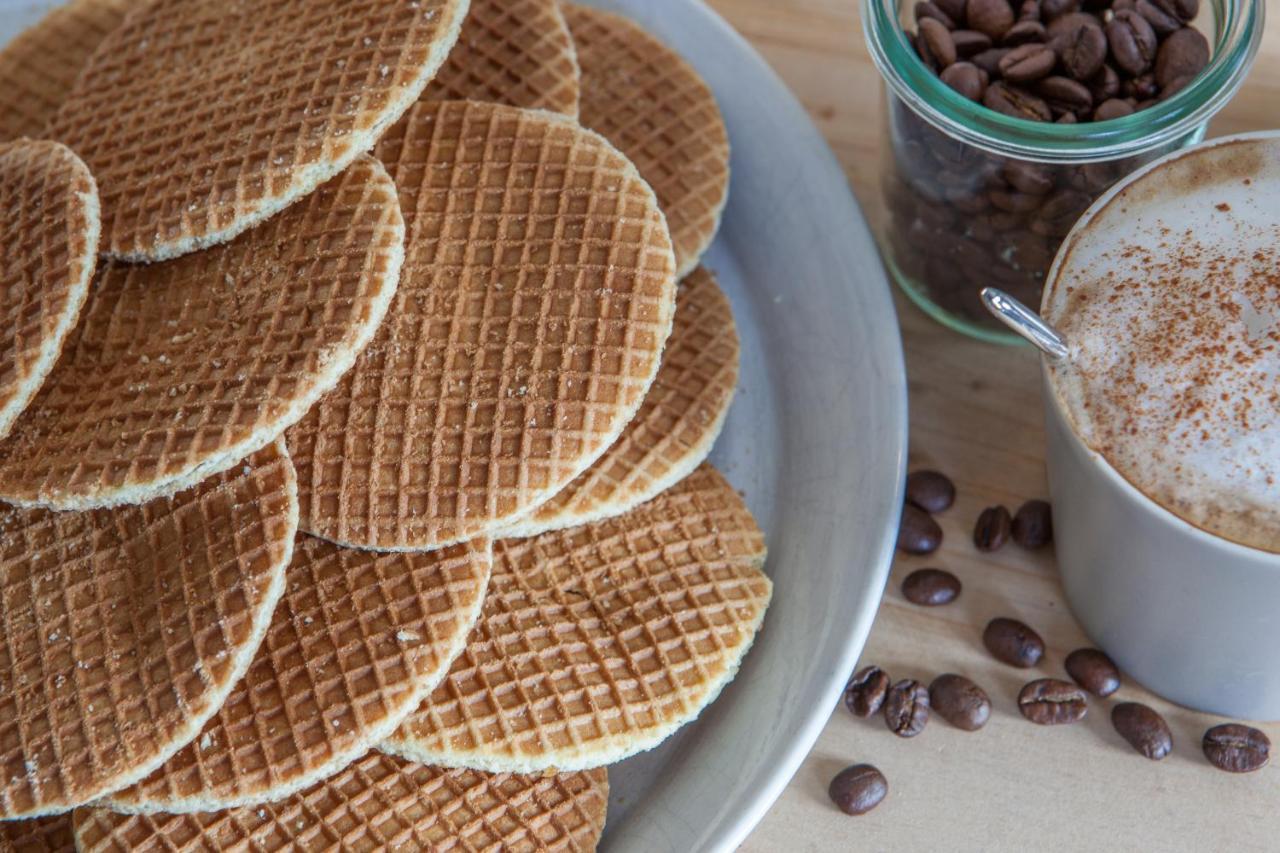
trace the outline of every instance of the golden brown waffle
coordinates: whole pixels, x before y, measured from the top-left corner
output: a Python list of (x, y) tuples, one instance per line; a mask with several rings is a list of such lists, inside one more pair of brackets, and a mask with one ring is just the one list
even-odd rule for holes
[(130, 260), (164, 260), (227, 241), (312, 192), (365, 153), (421, 94), (457, 39), (468, 0), (341, 0), (258, 0), (240, 3), (157, 0), (142, 6), (102, 42), (50, 125), (48, 136), (66, 143), (84, 159), (99, 182), (103, 209), (103, 249), (108, 254)]
[(109, 264), (97, 275), (80, 321), (46, 383), (0, 445), (0, 500), (59, 509), (79, 509), (139, 502), (184, 488), (228, 467), (276, 437), (337, 381), (374, 333), (394, 294), (403, 255), (403, 223), (390, 178), (375, 160), (365, 157), (302, 203), (223, 247), (150, 267)]
[(72, 814), (60, 814), (52, 816), (22, 820), (0, 822), (0, 853), (74, 853), (75, 849)]
[(0, 51), (0, 141), (29, 137), (40, 137), (99, 43), (122, 23), (128, 10), (143, 0), (73, 0), (66, 5), (53, 9), (39, 22), (20, 34)]
[(65, 811), (142, 778), (197, 734), (247, 669), (262, 640), (283, 587), (297, 522), (296, 480), (283, 444), (276, 442), (233, 470), (173, 497), (126, 509), (70, 513), (4, 508), (0, 514), (0, 818), (26, 817)]
[(0, 313), (0, 437), (6, 436), (50, 373), (86, 299), (95, 265), (100, 226), (97, 188), (85, 165), (68, 149), (56, 143), (24, 140), (0, 145)]
[(494, 572), (480, 621), (444, 682), (381, 748), (412, 760), (491, 771), (536, 772), (553, 768), (573, 770), (605, 765), (654, 746), (697, 715), (734, 676), (759, 627), (771, 595), (771, 583), (761, 571), (765, 553), (763, 537), (738, 495), (713, 468), (706, 465), (657, 498), (620, 518), (525, 539), (496, 542)]
[(287, 436), (298, 466), (304, 530), (335, 542), (379, 549), (430, 549), (470, 538), (505, 525), (564, 488), (614, 441), (639, 407), (658, 367), (675, 306), (674, 264), (663, 217), (650, 190), (627, 160), (600, 137), (550, 113), (457, 101), (416, 104), (400, 134), (386, 136), (376, 150), (396, 179), (408, 233), (403, 281), (387, 321), (350, 373)]
[(590, 468), (549, 501), (501, 534), (506, 537), (524, 537), (620, 515), (656, 496), (692, 472), (707, 457), (722, 428), (736, 388), (740, 349), (731, 307), (712, 274), (701, 266), (680, 284), (673, 328), (659, 371), (639, 411), (619, 439)]
[(493, 550), (486, 539), (430, 554), (386, 555), (349, 550), (302, 535), (286, 575), (287, 589), (253, 665), (200, 735), (139, 784), (106, 797), (105, 804), (121, 811), (204, 812), (279, 800), (340, 770), (394, 730), (442, 679), (478, 617), (490, 573)]
[(563, 9), (576, 45), (581, 74), (580, 119), (583, 125), (601, 133), (631, 159), (655, 191), (667, 217), (681, 277), (692, 271), (716, 234), (728, 194), (729, 174), (729, 145), (726, 129), (714, 96), (703, 80), (683, 59), (629, 20), (603, 11), (566, 3)]
[(75, 811), (75, 833), (80, 850), (89, 853), (162, 852), (173, 853), (245, 849), (266, 853), (280, 850), (321, 851), (429, 850), (434, 851), (594, 851), (603, 828), (608, 796), (606, 771), (536, 776), (494, 775), (464, 770), (446, 770), (415, 764), (373, 751), (334, 776), (286, 800), (261, 807), (197, 814), (123, 815), (98, 808)]
[(423, 96), (427, 100), (473, 100), (499, 103), (530, 109), (542, 109), (578, 117), (579, 75), (573, 42), (557, 0), (473, 0), (459, 40)]

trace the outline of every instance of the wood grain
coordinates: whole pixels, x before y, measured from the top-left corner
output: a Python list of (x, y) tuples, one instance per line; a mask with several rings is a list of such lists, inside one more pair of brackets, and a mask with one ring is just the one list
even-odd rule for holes
[[(1075, 726), (1042, 729), (1023, 720), (1016, 710), (1016, 692), (1029, 678), (1062, 674), (1063, 657), (1087, 642), (1064, 602), (1051, 553), (1027, 553), (1011, 545), (993, 555), (979, 555), (969, 537), (980, 509), (1001, 502), (1012, 509), (1028, 498), (1046, 496), (1041, 405), (1032, 352), (973, 343), (938, 326), (898, 296), (911, 396), (911, 467), (936, 467), (951, 474), (959, 489), (958, 503), (940, 518), (946, 535), (943, 549), (931, 558), (899, 558), (862, 660), (884, 666), (894, 678), (929, 680), (945, 671), (965, 673), (987, 688), (995, 706), (991, 723), (979, 733), (964, 733), (935, 718), (921, 736), (905, 741), (892, 735), (879, 718), (860, 720), (837, 707), (815, 748), (785, 792), (743, 847), (744, 851), (859, 850), (1280, 850), (1280, 762), (1249, 776), (1232, 776), (1208, 766), (1198, 747), (1205, 728), (1222, 720), (1173, 706), (1128, 681), (1111, 700), (1094, 700), (1087, 720)], [(875, 186), (880, 163), (881, 85), (865, 48), (855, 0), (710, 0), (711, 4), (756, 46), (803, 102), (837, 154), (873, 227), (885, 215)], [(1272, 25), (1246, 86), (1211, 126), (1210, 136), (1280, 126), (1280, 27)], [(1166, 716), (1175, 734), (1175, 752), (1161, 763), (1150, 762), (1134, 753), (1110, 727), (1110, 706), (1124, 700), (1146, 701)], [(1044, 662), (1030, 673), (999, 665), (983, 651), (979, 636), (986, 621), (999, 614), (1020, 617), (1041, 632), (1050, 645)], [(835, 810), (826, 797), (827, 782), (844, 765), (873, 762), (889, 777), (887, 801), (870, 814), (852, 819)], [(909, 605), (899, 592), (903, 576), (922, 565), (941, 565), (961, 576), (965, 592), (952, 606), (930, 610)], [(1263, 727), (1280, 747), (1280, 724)], [(1269, 0), (1268, 12), (1280, 16), (1280, 0)]]

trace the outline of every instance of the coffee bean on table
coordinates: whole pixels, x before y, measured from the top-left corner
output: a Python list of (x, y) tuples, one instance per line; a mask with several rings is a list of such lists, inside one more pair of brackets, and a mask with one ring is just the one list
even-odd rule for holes
[[(967, 99), (974, 101), (980, 101), (987, 86), (988, 74), (970, 62), (959, 61), (945, 68), (940, 75), (941, 81)], [(952, 200), (953, 205), (959, 208), (963, 206)], [(982, 212), (979, 210), (974, 210), (970, 212)]]
[(1055, 679), (1046, 678), (1033, 681), (1024, 686), (1018, 695), (1018, 707), (1024, 717), (1039, 725), (1056, 725), (1073, 723), (1085, 718), (1087, 711), (1087, 699), (1085, 693), (1075, 684)]
[(866, 718), (871, 716), (881, 709), (890, 684), (890, 679), (887, 673), (879, 667), (874, 665), (865, 667), (854, 674), (846, 686), (843, 699), (848, 710), (856, 716)]
[(1160, 44), (1155, 61), (1155, 80), (1158, 86), (1163, 87), (1182, 77), (1191, 77), (1197, 74), (1207, 66), (1210, 56), (1210, 48), (1204, 35), (1197, 30), (1190, 28), (1183, 28), (1173, 33)]
[(921, 555), (933, 553), (941, 544), (943, 535), (940, 526), (926, 512), (911, 504), (905, 504), (897, 541), (897, 548), (905, 553)]
[(1014, 23), (1014, 12), (1007, 0), (968, 0), (966, 7), (966, 28), (982, 32), (994, 41), (998, 41)]
[(1043, 656), (1045, 647), (1043, 640), (1036, 632), (1024, 623), (1010, 618), (998, 617), (989, 622), (983, 634), (983, 642), (988, 651), (999, 661), (1018, 668), (1029, 668), (1035, 666)]
[(929, 718), (929, 693), (923, 684), (915, 680), (905, 679), (894, 684), (887, 693), (883, 706), (885, 721), (890, 730), (900, 737), (909, 738), (917, 735), (924, 730)]
[(1140, 703), (1125, 702), (1116, 705), (1112, 710), (1111, 719), (1114, 728), (1137, 752), (1149, 759), (1158, 761), (1166, 757), (1172, 750), (1172, 734), (1164, 718), (1153, 709)]
[(948, 28), (934, 18), (922, 18), (918, 26), (918, 33), (922, 46), (935, 61), (938, 68), (943, 69), (955, 62), (957, 58), (956, 48)]
[(956, 674), (943, 674), (934, 679), (929, 688), (930, 704), (931, 709), (953, 726), (968, 731), (975, 731), (982, 728), (988, 721), (991, 709), (991, 703), (985, 691), (970, 679)]
[(1043, 43), (1030, 43), (1014, 47), (999, 61), (998, 68), (1005, 80), (1014, 83), (1025, 83), (1038, 80), (1050, 74), (1057, 62), (1057, 57), (1053, 50)]
[(1072, 679), (1083, 688), (1100, 697), (1106, 697), (1116, 692), (1120, 686), (1120, 673), (1118, 668), (1104, 652), (1091, 648), (1083, 648), (1070, 652), (1065, 661), (1065, 669)]
[(829, 784), (828, 793), (833, 803), (845, 813), (854, 816), (864, 814), (877, 806), (887, 794), (887, 780), (877, 768), (868, 764), (858, 764), (846, 768), (836, 775)]
[(937, 471), (925, 469), (911, 472), (906, 479), (905, 497), (908, 502), (930, 513), (942, 512), (951, 507), (954, 502), (956, 491), (954, 484), (947, 476)]
[(1135, 11), (1126, 10), (1115, 13), (1111, 21), (1107, 23), (1105, 31), (1112, 58), (1117, 68), (1131, 76), (1137, 76), (1145, 72), (1154, 63), (1158, 46), (1158, 39), (1155, 32), (1147, 21)]
[(951, 603), (958, 597), (961, 591), (961, 584), (958, 578), (950, 572), (936, 568), (923, 568), (912, 572), (904, 580), (902, 586), (903, 595), (911, 603), (922, 606), (939, 606)]
[(1264, 733), (1252, 727), (1240, 724), (1223, 724), (1207, 729), (1202, 742), (1202, 749), (1207, 759), (1215, 766), (1228, 772), (1239, 773), (1253, 772), (1265, 766), (1269, 762), (1270, 740)]
[(1043, 547), (1053, 542), (1053, 532), (1051, 506), (1044, 500), (1030, 500), (1023, 504), (1014, 515), (1011, 528), (1012, 539), (1021, 547), (1032, 550)]
[(1011, 535), (1012, 521), (1008, 509), (1001, 505), (985, 508), (977, 519), (973, 534), (973, 539), (976, 549), (985, 552), (992, 552), (1002, 547)]

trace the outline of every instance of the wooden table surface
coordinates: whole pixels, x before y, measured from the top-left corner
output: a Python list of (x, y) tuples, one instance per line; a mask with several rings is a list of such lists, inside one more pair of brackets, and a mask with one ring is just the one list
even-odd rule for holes
[[(991, 556), (977, 554), (969, 538), (980, 509), (999, 502), (1013, 509), (1027, 498), (1047, 496), (1036, 360), (1030, 351), (973, 343), (935, 324), (898, 295), (910, 392), (911, 468), (935, 467), (952, 475), (959, 492), (957, 504), (940, 518), (946, 536), (942, 550), (929, 558), (899, 557), (863, 657), (898, 678), (911, 677), (927, 683), (942, 671), (968, 674), (992, 694), (992, 721), (979, 733), (964, 733), (935, 718), (916, 739), (898, 739), (878, 717), (860, 721), (839, 706), (788, 788), (742, 848), (749, 851), (838, 850), (1280, 850), (1280, 760), (1258, 773), (1236, 777), (1210, 767), (1199, 750), (1201, 734), (1220, 719), (1175, 707), (1127, 681), (1114, 698), (1093, 701), (1087, 720), (1073, 726), (1042, 728), (1022, 720), (1014, 697), (1023, 683), (1041, 675), (1061, 676), (1065, 654), (1088, 643), (1066, 607), (1051, 553), (1030, 554), (1011, 545)], [(873, 227), (885, 216), (876, 187), (881, 115), (881, 83), (865, 49), (856, 0), (709, 0), (715, 8), (754, 44), (803, 102), (837, 154)], [(1273, 22), (1245, 87), (1211, 126), (1211, 135), (1280, 126), (1280, 23)], [(1110, 727), (1109, 706), (1125, 699), (1149, 703), (1165, 715), (1175, 735), (1174, 753), (1161, 763), (1150, 762), (1133, 752)], [(1019, 617), (1041, 632), (1049, 646), (1044, 662), (1030, 674), (992, 661), (980, 644), (981, 627), (997, 614)], [(830, 778), (844, 765), (873, 762), (888, 778), (890, 794), (875, 811), (848, 818), (831, 805), (825, 793)], [(960, 576), (965, 590), (956, 604), (932, 610), (911, 606), (900, 595), (901, 579), (925, 564), (943, 566)], [(1280, 746), (1280, 724), (1263, 727)], [(1280, 15), (1280, 0), (1269, 0), (1272, 17)]]

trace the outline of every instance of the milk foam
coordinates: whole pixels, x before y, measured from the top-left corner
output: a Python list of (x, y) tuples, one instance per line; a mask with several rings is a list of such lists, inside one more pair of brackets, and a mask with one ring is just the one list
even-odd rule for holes
[(1212, 147), (1165, 164), (1120, 192), (1069, 242), (1043, 306), (1046, 319), (1063, 333), (1072, 352), (1069, 362), (1050, 369), (1054, 388), (1083, 440), (1146, 495), (1190, 523), (1235, 542), (1280, 553), (1280, 141)]

